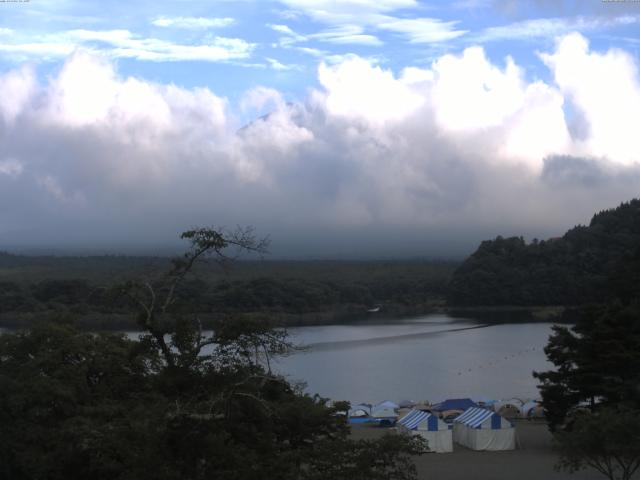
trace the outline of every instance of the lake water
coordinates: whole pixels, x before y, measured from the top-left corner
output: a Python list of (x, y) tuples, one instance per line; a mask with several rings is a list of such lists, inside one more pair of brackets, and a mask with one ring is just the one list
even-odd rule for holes
[[(372, 403), (388, 399), (398, 401), (405, 399), (437, 402), (446, 398), (467, 397), (484, 397), (491, 399), (522, 398), (538, 398), (537, 382), (531, 375), (532, 371), (544, 371), (553, 367), (546, 360), (543, 349), (551, 332), (552, 323), (513, 323), (487, 324), (471, 319), (454, 318), (444, 315), (429, 315), (397, 320), (392, 323), (377, 323), (302, 327), (288, 329), (294, 343), (307, 346), (305, 350), (277, 360), (274, 368), (292, 381), (304, 381), (307, 385), (306, 392), (337, 400)], [(140, 332), (127, 332), (131, 338), (137, 338)]]
[(348, 400), (353, 403), (376, 402), (387, 399), (398, 401), (404, 399), (438, 401), (448, 398), (482, 396), (490, 399), (539, 397), (537, 382), (531, 375), (533, 370), (542, 371), (552, 368), (542, 351), (551, 332), (551, 323), (523, 323), (488, 325), (469, 319), (456, 319), (443, 315), (429, 315), (389, 323), (323, 326), (292, 328), (288, 330), (295, 342), (308, 346), (308, 350), (278, 360), (276, 368), (292, 381), (303, 380), (307, 385), (306, 391), (337, 400)]

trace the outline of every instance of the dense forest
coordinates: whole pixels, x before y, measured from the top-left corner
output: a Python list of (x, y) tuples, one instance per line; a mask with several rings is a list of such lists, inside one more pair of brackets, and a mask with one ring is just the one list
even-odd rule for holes
[[(381, 304), (378, 316), (422, 313), (443, 304), (448, 281), (457, 264), (453, 262), (417, 260), (377, 261), (292, 261), (247, 260), (236, 262), (227, 269), (213, 262), (197, 265), (192, 276), (180, 285), (175, 304), (176, 311), (197, 311), (206, 327), (221, 316), (239, 315), (268, 317), (272, 321), (290, 325), (342, 322), (366, 317), (368, 309)], [(113, 290), (113, 286), (132, 278), (152, 278), (169, 265), (169, 259), (160, 257), (97, 256), (93, 257), (33, 257), (0, 253), (0, 326), (11, 327), (26, 326), (53, 313), (73, 315), (82, 324), (91, 329), (120, 329), (133, 327), (128, 300)]]
[[(339, 323), (367, 318), (367, 310), (379, 305), (381, 311), (374, 316), (391, 318), (395, 316), (426, 313), (447, 306), (453, 308), (483, 306), (497, 307), (510, 306), (524, 307), (558, 305), (570, 306), (604, 302), (613, 296), (628, 298), (637, 294), (640, 276), (640, 200), (632, 200), (616, 208), (595, 214), (588, 226), (576, 226), (561, 237), (527, 243), (522, 237), (501, 238), (482, 242), (477, 250), (462, 263), (421, 259), (377, 261), (284, 261), (245, 259), (225, 268), (214, 262), (199, 264), (176, 292), (175, 311), (197, 311), (206, 327), (221, 317), (238, 315), (267, 318), (273, 322), (288, 325)], [(127, 299), (114, 291), (112, 287), (130, 279), (153, 278), (171, 264), (167, 257), (99, 256), (26, 256), (0, 252), (0, 327), (25, 327), (54, 314), (71, 316), (89, 329), (119, 329), (134, 328)]]
[(458, 306), (499, 305), (533, 306), (538, 305), (579, 305), (606, 301), (614, 291), (616, 296), (632, 296), (638, 280), (638, 266), (640, 262), (640, 200), (634, 199), (615, 208), (596, 213), (588, 226), (577, 226), (568, 231), (564, 236), (543, 241), (534, 240), (527, 244), (522, 237), (501, 238), (482, 242), (478, 249), (454, 272), (449, 287), (447, 299), (449, 304)]

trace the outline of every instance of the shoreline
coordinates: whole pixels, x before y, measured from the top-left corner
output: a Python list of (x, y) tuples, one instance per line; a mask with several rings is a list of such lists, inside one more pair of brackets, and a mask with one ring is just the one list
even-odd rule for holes
[[(469, 320), (481, 323), (497, 324), (510, 323), (572, 323), (562, 318), (567, 308), (562, 306), (540, 306), (532, 307), (510, 306), (491, 306), (459, 307), (443, 305), (423, 304), (418, 306), (392, 305), (385, 306), (381, 312), (369, 313), (361, 306), (349, 305), (331, 310), (301, 313), (283, 312), (244, 312), (200, 313), (196, 314), (202, 322), (204, 328), (210, 329), (215, 322), (224, 318), (242, 317), (247, 318), (261, 318), (275, 326), (287, 328), (294, 327), (341, 325), (353, 325), (377, 323), (392, 324), (410, 318), (440, 314), (449, 316), (454, 320)], [(46, 310), (34, 312), (8, 312), (0, 314), (0, 328), (11, 330), (25, 329), (37, 324), (59, 318), (68, 318), (82, 330), (113, 332), (139, 329), (133, 313), (75, 312), (71, 310)]]

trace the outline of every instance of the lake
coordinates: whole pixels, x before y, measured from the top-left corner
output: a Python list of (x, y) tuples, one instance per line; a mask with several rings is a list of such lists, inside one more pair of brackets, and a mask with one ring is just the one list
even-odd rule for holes
[(484, 324), (472, 319), (461, 319), (438, 314), (399, 320), (392, 323), (377, 323), (290, 328), (289, 332), (296, 343), (308, 346), (308, 350), (278, 360), (276, 369), (292, 381), (303, 380), (307, 385), (306, 391), (336, 400), (348, 400), (353, 403), (376, 402), (387, 399), (398, 401), (404, 399), (438, 401), (448, 398), (483, 396), (491, 399), (512, 398), (538, 398), (537, 382), (531, 375), (533, 370), (541, 371), (551, 369), (543, 351), (551, 331), (551, 323)]
[[(307, 385), (306, 392), (337, 400), (372, 403), (388, 399), (398, 401), (405, 399), (436, 402), (448, 398), (480, 396), (491, 399), (516, 398), (538, 398), (537, 381), (531, 376), (532, 370), (543, 371), (553, 367), (546, 360), (543, 349), (551, 332), (551, 323), (483, 323), (479, 320), (449, 317), (440, 313), (385, 322), (289, 328), (289, 334), (295, 343), (307, 346), (306, 350), (276, 360), (274, 368), (292, 381), (304, 381)], [(140, 332), (126, 332), (132, 338), (137, 338)]]

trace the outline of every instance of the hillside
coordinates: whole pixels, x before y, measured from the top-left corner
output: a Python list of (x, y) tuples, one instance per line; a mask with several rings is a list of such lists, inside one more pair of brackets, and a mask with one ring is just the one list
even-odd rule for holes
[(640, 200), (634, 199), (615, 208), (595, 214), (588, 226), (577, 226), (566, 232), (563, 237), (541, 241), (535, 240), (527, 244), (522, 237), (501, 238), (482, 242), (478, 249), (454, 272), (449, 286), (448, 303), (453, 306), (506, 305), (528, 306), (539, 305), (578, 305), (603, 301), (613, 296), (622, 297), (631, 296), (637, 284), (640, 261)]

